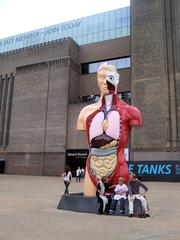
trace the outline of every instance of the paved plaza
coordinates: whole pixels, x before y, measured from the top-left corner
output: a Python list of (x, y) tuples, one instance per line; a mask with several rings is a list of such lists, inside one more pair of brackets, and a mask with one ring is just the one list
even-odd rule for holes
[[(149, 192), (148, 198), (151, 209), (151, 218), (144, 219), (112, 216), (102, 216), (91, 214), (81, 213), (59, 210), (57, 210), (58, 203), (64, 188), (62, 179), (55, 177), (19, 176), (4, 175), (0, 175), (0, 240), (71, 240), (97, 240), (95, 239), (121, 240), (180, 240), (180, 183), (166, 183), (148, 182)], [(74, 178), (69, 190), (72, 192), (82, 192), (82, 183), (76, 183)]]

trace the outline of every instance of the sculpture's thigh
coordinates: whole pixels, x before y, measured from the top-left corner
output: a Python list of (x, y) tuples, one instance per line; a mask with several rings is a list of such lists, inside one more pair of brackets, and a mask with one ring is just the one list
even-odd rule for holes
[(91, 180), (90, 176), (89, 175), (87, 168), (86, 171), (84, 181), (84, 195), (87, 196), (95, 196), (96, 194), (96, 188)]

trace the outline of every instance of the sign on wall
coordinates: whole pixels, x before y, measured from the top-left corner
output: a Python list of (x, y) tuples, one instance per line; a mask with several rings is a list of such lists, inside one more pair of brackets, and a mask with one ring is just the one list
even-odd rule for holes
[(66, 152), (66, 163), (72, 168), (70, 169), (75, 169), (79, 166), (80, 167), (85, 167), (87, 158), (88, 158), (88, 153), (89, 153), (88, 149), (67, 149)]
[(134, 173), (138, 175), (142, 175), (143, 179), (143, 181), (149, 181), (176, 182), (180, 182), (180, 161), (131, 161), (127, 162), (127, 163), (129, 167), (129, 171)]
[(129, 161), (129, 148), (125, 148), (124, 151), (124, 153), (126, 161)]
[[(134, 173), (138, 175), (142, 175), (143, 179), (143, 181), (152, 181), (173, 182), (180, 182), (180, 160), (178, 161), (162, 161), (151, 160), (147, 161), (127, 161), (127, 163), (129, 167), (129, 171)], [(73, 169), (77, 168), (77, 166), (84, 167), (85, 167), (87, 158), (88, 156), (88, 149), (68, 149), (70, 150), (66, 150), (66, 163)], [(126, 155), (127, 159), (129, 158), (128, 154), (127, 156)]]

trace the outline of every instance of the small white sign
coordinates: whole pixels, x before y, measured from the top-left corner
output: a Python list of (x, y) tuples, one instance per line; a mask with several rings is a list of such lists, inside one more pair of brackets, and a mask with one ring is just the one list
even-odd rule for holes
[(124, 153), (126, 161), (129, 161), (129, 148), (125, 148)]

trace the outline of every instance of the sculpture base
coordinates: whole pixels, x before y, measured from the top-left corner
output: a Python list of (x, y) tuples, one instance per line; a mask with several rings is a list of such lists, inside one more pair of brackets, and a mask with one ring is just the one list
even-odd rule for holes
[[(87, 197), (82, 194), (84, 193), (75, 193), (77, 194), (63, 195), (62, 195), (61, 199), (58, 205), (57, 209), (59, 209), (71, 211), (87, 213), (92, 213), (97, 214), (98, 212), (99, 204), (96, 197)], [(134, 216), (139, 217), (144, 217), (145, 215), (145, 213), (142, 207), (140, 200), (135, 199), (134, 202)], [(114, 215), (125, 216), (127, 216), (129, 215), (129, 204), (127, 198), (125, 201), (125, 214), (123, 215), (120, 214), (119, 211), (119, 206), (117, 203), (116, 212), (112, 214)]]
[(84, 193), (75, 193), (77, 194), (62, 195), (62, 196), (57, 208), (60, 209), (66, 210), (79, 212), (92, 213), (97, 213), (98, 209), (98, 205), (97, 198), (95, 197), (86, 197), (82, 194)]

